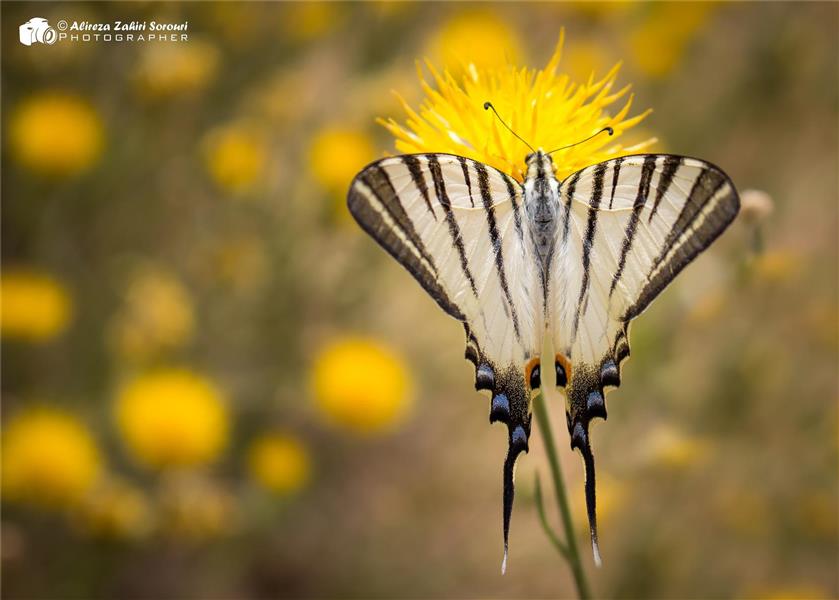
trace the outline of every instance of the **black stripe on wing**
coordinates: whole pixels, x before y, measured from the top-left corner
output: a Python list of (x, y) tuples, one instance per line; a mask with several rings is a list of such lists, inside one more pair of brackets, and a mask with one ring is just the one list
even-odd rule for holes
[(500, 284), (509, 308), (516, 338), (521, 342), (521, 336), (517, 311), (512, 299), (506, 275), (503, 256), (502, 244), (497, 225), (493, 200), (490, 190), (488, 172), (486, 166), (480, 163), (475, 163), (476, 169), (478, 173), (479, 185), (488, 224), (490, 240), (493, 248), (496, 269), (498, 273)]
[(428, 165), (435, 187), (435, 191), (437, 198), (445, 213), (446, 220), (452, 241), (457, 251), (463, 273), (469, 283), (471, 291), (476, 299), (478, 299), (478, 293), (475, 280), (471, 272), (465, 250), (464, 243), (459, 226), (452, 212), (451, 202), (448, 196), (444, 179), (439, 162), (436, 156), (432, 155), (427, 155)]
[(647, 155), (644, 160), (637, 195), (632, 208), (632, 213), (626, 227), (624, 239), (622, 243), (621, 252), (617, 268), (612, 280), (609, 295), (611, 297), (624, 271), (626, 261), (632, 246), (640, 217), (640, 214), (646, 203), (649, 193), (651, 180), (655, 169), (657, 155)]
[(590, 278), (590, 268), (591, 252), (597, 225), (597, 213), (601, 203), (604, 184), (604, 179), (608, 164), (604, 162), (597, 165), (594, 171), (594, 181), (592, 195), (589, 205), (586, 230), (582, 248), (583, 276), (572, 329), (572, 338), (576, 337), (584, 298), (588, 290)]
[(393, 186), (386, 172), (378, 163), (374, 163), (360, 173), (350, 187), (347, 201), (350, 212), (362, 228), (418, 280), (422, 286), (437, 302), (444, 311), (460, 321), (466, 321), (465, 316), (458, 307), (450, 298), (439, 282), (439, 277), (436, 265), (416, 232), (412, 221), (405, 211)]
[(698, 255), (717, 239), (738, 214), (740, 205), (739, 197), (733, 183), (727, 175), (715, 166), (705, 162), (704, 169), (697, 178), (688, 197), (667, 237), (660, 253), (654, 261), (646, 282), (637, 299), (627, 310), (622, 319), (627, 321), (640, 314), (659, 293)]

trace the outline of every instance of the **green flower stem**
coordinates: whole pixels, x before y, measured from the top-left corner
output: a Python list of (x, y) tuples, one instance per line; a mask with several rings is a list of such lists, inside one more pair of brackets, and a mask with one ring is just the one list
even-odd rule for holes
[[(533, 406), (536, 419), (548, 457), (561, 519), (565, 535), (565, 542), (562, 553), (572, 572), (576, 586), (579, 598), (583, 600), (587, 600), (591, 598), (590, 588), (581, 562), (562, 475), (548, 413), (543, 394), (539, 393), (533, 402)], [(554, 540), (555, 536), (548, 535)]]

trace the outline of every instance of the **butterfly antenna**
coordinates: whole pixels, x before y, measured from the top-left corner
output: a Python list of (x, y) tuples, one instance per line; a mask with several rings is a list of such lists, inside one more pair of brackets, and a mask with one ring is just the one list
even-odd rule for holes
[(603, 132), (607, 132), (611, 137), (614, 133), (614, 129), (611, 127), (605, 127), (594, 134), (585, 139), (575, 143), (565, 146), (557, 148), (546, 153), (549, 155), (560, 150), (566, 149), (574, 146), (588, 141), (592, 139)]
[(531, 152), (535, 152), (534, 148), (526, 141), (508, 126), (500, 116), (495, 108), (490, 101), (488, 101), (483, 104), (485, 110), (491, 109), (495, 115), (504, 127), (508, 129), (512, 134), (526, 145), (531, 151)]

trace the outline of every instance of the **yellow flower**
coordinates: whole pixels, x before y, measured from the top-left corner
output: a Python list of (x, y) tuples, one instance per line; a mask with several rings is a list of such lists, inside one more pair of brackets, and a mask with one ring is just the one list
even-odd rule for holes
[(141, 489), (121, 479), (107, 478), (87, 495), (80, 507), (77, 517), (80, 525), (88, 534), (98, 537), (120, 539), (133, 539), (142, 537), (151, 531), (151, 510), (145, 495)]
[(212, 462), (224, 448), (228, 435), (228, 417), (225, 403), (220, 392), (210, 380), (186, 370), (170, 368), (157, 370), (131, 380), (119, 391), (115, 408), (116, 422), (127, 448), (136, 461), (151, 467), (186, 467)]
[(268, 149), (262, 132), (254, 125), (243, 123), (234, 123), (215, 129), (209, 133), (205, 142), (205, 152), (208, 171), (217, 184), (230, 192), (239, 194), (250, 190), (264, 173), (267, 161)]
[[(597, 482), (597, 522), (602, 525), (608, 522), (618, 514), (627, 503), (628, 493), (625, 485), (611, 478), (600, 476)], [(589, 527), (586, 504), (583, 495), (574, 497), (572, 504), (572, 513), (576, 531), (588, 531)]]
[(349, 186), (353, 178), (362, 168), (377, 156), (373, 143), (368, 135), (361, 131), (349, 128), (329, 126), (317, 133), (311, 141), (309, 149), (309, 161), (312, 173), (316, 181), (327, 191), (338, 196), (343, 204)]
[(801, 260), (798, 256), (791, 252), (783, 250), (773, 250), (761, 254), (754, 259), (753, 265), (753, 269), (757, 277), (769, 283), (782, 283), (788, 281), (793, 278), (800, 267)]
[(27, 409), (13, 417), (4, 428), (2, 442), (2, 494), (4, 499), (14, 501), (25, 501), (42, 506), (53, 507), (71, 505), (80, 501), (95, 484), (102, 470), (102, 459), (98, 448), (88, 428), (74, 416), (56, 408), (40, 407)]
[(447, 68), (455, 72), (468, 68), (470, 64), (479, 69), (496, 67), (508, 63), (517, 63), (522, 57), (521, 45), (517, 35), (496, 13), (488, 10), (470, 10), (459, 13), (446, 22), (430, 43), (429, 52)]
[(773, 525), (777, 521), (767, 496), (756, 489), (745, 487), (736, 487), (729, 484), (727, 487), (720, 486), (714, 493), (712, 500), (714, 510), (724, 524), (732, 530), (749, 537), (756, 538), (764, 538), (770, 535)]
[(340, 24), (344, 17), (342, 3), (319, 0), (310, 0), (303, 2), (292, 2), (284, 5), (285, 13), (283, 21), (285, 34), (289, 38), (298, 42), (307, 41), (322, 37), (334, 29)]
[(247, 454), (248, 467), (252, 478), (265, 488), (279, 494), (287, 494), (297, 491), (306, 485), (310, 477), (311, 468), (309, 455), (304, 445), (296, 438), (280, 434), (266, 434), (255, 439), (251, 444)]
[(188, 291), (174, 275), (153, 265), (142, 265), (133, 273), (123, 294), (123, 305), (110, 324), (109, 333), (112, 342), (122, 355), (131, 358), (144, 358), (160, 350), (179, 347), (191, 338), (194, 327), (194, 310)]
[(333, 342), (321, 350), (315, 361), (311, 376), (311, 383), (315, 399), (320, 410), (326, 418), (337, 424), (362, 434), (370, 434), (393, 429), (404, 418), (411, 404), (411, 380), (403, 362), (389, 349), (374, 341), (357, 338), (347, 338)]
[(707, 441), (684, 433), (667, 425), (658, 425), (646, 436), (639, 450), (642, 457), (646, 462), (653, 466), (674, 469), (684, 469), (703, 462), (707, 459), (711, 449)]
[[(488, 68), (470, 67), (460, 85), (447, 69), (440, 73), (428, 62), (436, 90), (420, 75), (421, 83), (427, 97), (418, 112), (403, 102), (408, 118), (404, 126), (391, 119), (382, 122), (396, 138), (396, 147), (401, 153), (446, 152), (465, 156), (491, 165), (522, 181), (524, 176), (524, 159), (529, 149), (502, 125), (490, 111), (484, 110), (484, 102), (491, 101), (507, 124), (534, 147), (547, 151), (580, 141), (608, 126), (614, 128), (614, 135), (618, 136), (642, 120), (650, 111), (627, 119), (632, 100), (631, 96), (614, 115), (606, 110), (629, 92), (629, 85), (617, 91), (612, 90), (620, 65), (614, 66), (603, 79), (582, 84), (573, 83), (567, 75), (557, 73), (564, 36), (561, 35), (555, 52), (545, 68), (539, 71), (517, 68), (511, 64)], [(627, 149), (604, 133), (587, 142), (553, 154), (559, 179), (591, 164), (644, 148), (656, 141), (652, 139)]]
[(233, 528), (235, 513), (235, 497), (226, 489), (209, 479), (191, 474), (178, 473), (164, 479), (159, 492), (161, 527), (165, 533), (177, 538), (199, 541), (225, 533)]
[(54, 337), (64, 331), (72, 315), (72, 304), (70, 296), (62, 285), (48, 274), (25, 268), (6, 268), (0, 276), (0, 331), (4, 337), (16, 338), (34, 341), (43, 341)]
[(747, 591), (742, 597), (757, 600), (826, 600), (830, 597), (823, 590), (815, 586), (806, 583), (802, 584), (795, 584), (770, 588), (763, 587), (763, 588)]
[(142, 48), (135, 76), (138, 87), (146, 95), (158, 97), (169, 96), (182, 92), (200, 91), (212, 80), (216, 73), (219, 61), (219, 53), (216, 47), (199, 40), (190, 40), (189, 44), (147, 44)]
[(577, 80), (586, 80), (597, 73), (601, 73), (614, 64), (602, 43), (591, 40), (583, 40), (570, 47), (567, 52), (567, 68), (570, 76)]
[(709, 14), (714, 7), (713, 2), (695, 2), (673, 3), (664, 2), (648, 6), (649, 18), (629, 35), (629, 47), (636, 65), (645, 75), (655, 78), (663, 77), (670, 73), (680, 60), (687, 46), (706, 22)]
[(104, 142), (103, 125), (99, 116), (87, 101), (79, 97), (62, 92), (45, 92), (25, 100), (15, 109), (10, 118), (9, 129), (11, 152), (21, 164), (34, 171), (48, 175), (61, 176), (74, 175), (90, 168), (96, 163), (102, 153)]
[(259, 286), (264, 281), (269, 269), (269, 261), (258, 238), (245, 236), (239, 236), (222, 242), (214, 254), (215, 276), (222, 282), (240, 291), (249, 291)]

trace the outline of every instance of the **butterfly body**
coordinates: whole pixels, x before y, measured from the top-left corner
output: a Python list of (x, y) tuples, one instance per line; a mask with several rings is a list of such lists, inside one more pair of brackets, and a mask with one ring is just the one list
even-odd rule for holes
[(541, 260), (543, 270), (548, 271), (556, 237), (555, 233), (559, 215), (559, 183), (554, 174), (553, 163), (551, 157), (540, 150), (530, 154), (526, 158), (527, 170), (523, 187), (524, 191), (524, 202), (531, 231), (537, 252)]
[[(558, 181), (550, 155), (539, 150), (526, 156), (526, 174), (523, 183), (487, 165), (459, 156), (443, 154), (402, 155), (373, 162), (357, 175), (348, 193), (348, 207), (360, 226), (409, 271), (445, 311), (463, 324), (466, 334), (466, 358), (475, 365), (475, 388), (490, 394), (490, 421), (508, 425), (508, 450), (503, 469), (503, 515), (505, 558), (514, 491), (513, 476), (517, 455), (528, 450), (531, 431), (531, 402), (542, 386), (541, 373), (553, 363), (557, 386), (565, 391), (567, 423), (571, 447), (582, 452), (586, 473), (586, 498), (595, 560), (599, 561), (596, 526), (595, 473), (588, 427), (593, 418), (606, 418), (605, 389), (620, 385), (621, 363), (629, 354), (628, 327), (673, 278), (729, 226), (739, 210), (739, 199), (731, 181), (718, 167), (697, 159), (655, 154), (621, 157), (588, 167)], [(555, 356), (542, 356), (545, 335), (552, 341)]]

